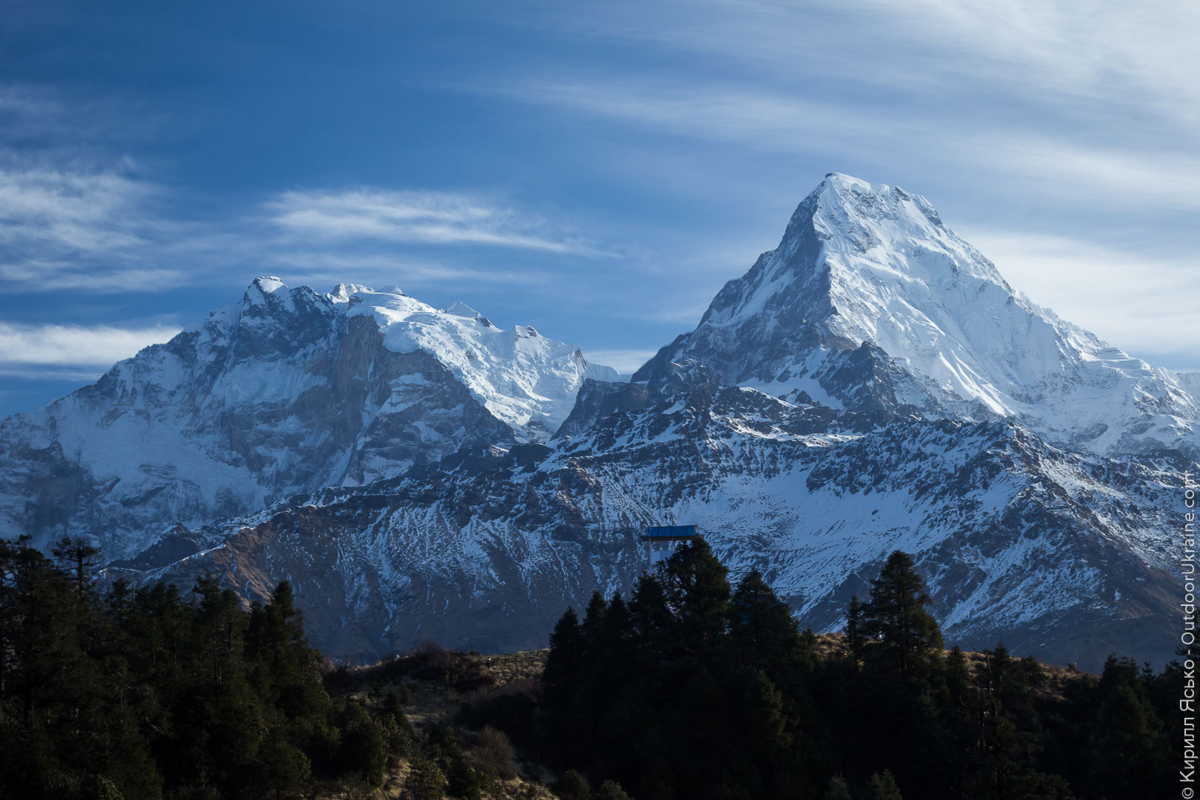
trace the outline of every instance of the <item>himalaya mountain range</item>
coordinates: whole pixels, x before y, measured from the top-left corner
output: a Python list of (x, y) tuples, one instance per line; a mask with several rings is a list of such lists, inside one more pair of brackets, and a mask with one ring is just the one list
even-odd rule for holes
[(648, 523), (697, 524), (734, 574), (756, 566), (807, 626), (838, 630), (851, 595), (862, 595), (891, 550), (910, 551), (927, 579), (947, 640), (979, 649), (1003, 640), (1013, 651), (1094, 668), (1111, 651), (1161, 663), (1171, 656), (1178, 582), (1172, 565), (1183, 528), (1182, 473), (1200, 471), (1200, 375), (1151, 367), (1036, 305), (1010, 287), (986, 258), (947, 228), (924, 197), (832, 173), (796, 208), (779, 245), (719, 292), (695, 329), (664, 347), (630, 379), (527, 326), (501, 330), (465, 304), (437, 310), (397, 290), (342, 284), (327, 294), (259, 277), (235, 305), (115, 366), (96, 383), (38, 410), (0, 421), (0, 536), (45, 547), (65, 535), (90, 537), (103, 548), (109, 577), (189, 583), (209, 571), (250, 600), (264, 598), (278, 580), (291, 580), (317, 646), (331, 655), (367, 660), (426, 641), (493, 651), (545, 646), (551, 626), (568, 604), (583, 605), (594, 590), (627, 591), (647, 564), (638, 536)]

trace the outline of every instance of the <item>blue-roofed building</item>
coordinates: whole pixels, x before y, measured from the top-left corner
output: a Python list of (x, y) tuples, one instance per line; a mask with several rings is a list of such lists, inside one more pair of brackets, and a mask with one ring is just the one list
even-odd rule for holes
[(668, 558), (680, 544), (702, 538), (696, 525), (675, 525), (673, 526), (649, 526), (641, 539), (647, 543), (650, 569), (654, 569), (657, 565)]

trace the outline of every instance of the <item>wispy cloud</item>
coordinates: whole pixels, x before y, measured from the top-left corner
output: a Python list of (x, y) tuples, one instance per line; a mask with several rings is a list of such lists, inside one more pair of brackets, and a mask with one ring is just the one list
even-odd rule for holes
[(83, 288), (129, 288), (131, 271), (147, 272), (145, 260), (151, 242), (147, 237), (151, 215), (145, 205), (154, 188), (145, 183), (113, 169), (92, 170), (67, 164), (57, 166), (44, 156), (33, 158), (10, 153), (0, 156), (0, 281), (16, 288), (61, 288), (78, 284)]
[(1090, 145), (1049, 132), (1019, 128), (999, 130), (988, 121), (960, 120), (948, 127), (945, 118), (921, 114), (919, 108), (868, 108), (811, 99), (784, 91), (719, 82), (641, 79), (571, 80), (524, 78), (473, 88), (521, 102), (611, 119), (690, 139), (748, 147), (763, 153), (824, 157), (828, 163), (867, 162), (888, 169), (904, 163), (910, 171), (928, 170), (930, 174), (954, 170), (988, 180), (997, 192), (1035, 191), (1065, 199), (1095, 201), (1115, 197), (1189, 211), (1200, 207), (1200, 158), (1160, 148), (1123, 149), (1105, 145)]
[(153, 292), (206, 283), (236, 274), (239, 281), (265, 263), (296, 266), (295, 278), (346, 276), (395, 271), (398, 266), (411, 283), (468, 280), (507, 283), (521, 278), (508, 271), (445, 264), (428, 254), (434, 249), (466, 246), (577, 257), (604, 256), (602, 249), (560, 225), (503, 197), (468, 191), (395, 190), (381, 187), (315, 188), (245, 197), (222, 215), (193, 220), (179, 213), (199, 198), (182, 196), (112, 144), (146, 136), (141, 127), (122, 132), (112, 105), (98, 101), (68, 102), (51, 89), (0, 84), (0, 286), (14, 292), (42, 292), (69, 289), (98, 293)]
[[(1200, 7), (1177, 0), (1150, 0), (1134, 5), (1100, 7), (1088, 0), (994, 3), (953, 0), (917, 0), (901, 4), (880, 0), (818, 0), (801, 4), (782, 0), (665, 0), (657, 3), (611, 2), (588, 13), (575, 7), (550, 7), (539, 17), (571, 37), (605, 39), (701, 55), (726, 74), (741, 68), (749, 85), (778, 84), (801, 85), (816, 93), (826, 86), (869, 85), (912, 97), (926, 92), (938, 96), (1006, 92), (1014, 99), (1078, 111), (1092, 102), (1091, 110), (1121, 116), (1125, 108), (1111, 108), (1115, 99), (1178, 121), (1198, 122), (1200, 54), (1194, 46), (1194, 31), (1200, 23)], [(879, 107), (887, 106), (887, 97), (877, 97)]]
[(442, 245), (483, 245), (576, 254), (595, 255), (595, 249), (575, 240), (550, 233), (546, 221), (510, 206), (499, 205), (482, 197), (466, 193), (415, 191), (394, 191), (364, 187), (342, 191), (293, 191), (283, 193), (267, 204), (273, 224), (291, 233), (315, 239), (340, 240), (382, 240), (404, 243)]
[(118, 361), (132, 356), (148, 345), (167, 341), (179, 332), (178, 327), (158, 326), (127, 328), (110, 326), (22, 325), (0, 322), (0, 373), (24, 377), (93, 378)]
[(464, 282), (486, 285), (508, 284), (513, 286), (548, 281), (550, 277), (544, 270), (532, 269), (485, 268), (438, 260), (382, 253), (352, 253), (296, 248), (273, 252), (265, 256), (264, 263), (271, 264), (274, 271), (289, 276), (289, 280), (300, 281), (319, 287), (349, 281), (374, 285), (401, 284), (404, 288), (446, 285), (460, 285)]

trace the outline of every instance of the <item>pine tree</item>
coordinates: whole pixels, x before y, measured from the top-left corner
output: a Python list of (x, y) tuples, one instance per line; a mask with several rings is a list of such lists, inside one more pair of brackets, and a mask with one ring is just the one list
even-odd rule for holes
[(1160, 721), (1150, 713), (1134, 682), (1122, 682), (1112, 687), (1099, 709), (1091, 745), (1091, 764), (1092, 780), (1095, 791), (1110, 800), (1130, 800), (1152, 796), (1168, 779), (1169, 770), (1164, 755), (1168, 750)]
[(662, 584), (667, 605), (677, 620), (677, 646), (694, 653), (708, 642), (714, 641), (726, 632), (731, 590), (727, 577), (728, 571), (712, 552), (710, 546), (701, 538), (678, 548), (660, 567), (658, 577)]
[(902, 800), (901, 792), (891, 772), (885, 769), (883, 772), (872, 775), (867, 785), (866, 800)]
[(730, 638), (740, 657), (751, 669), (762, 669), (770, 673), (785, 664), (796, 662), (800, 658), (802, 646), (799, 628), (787, 605), (779, 600), (756, 569), (752, 569), (739, 583), (732, 599), (730, 618)]
[(563, 774), (556, 787), (556, 792), (566, 800), (592, 800), (591, 787), (586, 777), (576, 770), (570, 769)]
[(584, 637), (589, 643), (596, 641), (604, 622), (608, 607), (606, 600), (601, 592), (595, 591), (592, 596), (586, 609), (582, 629)]
[(405, 784), (405, 788), (413, 800), (443, 800), (447, 781), (443, 773), (435, 762), (418, 754), (413, 760), (412, 767)]
[(863, 629), (863, 620), (865, 612), (865, 606), (859, 599), (857, 595), (853, 595), (850, 600), (847, 611), (847, 617), (846, 636), (853, 666), (856, 670), (861, 666), (864, 642)]
[(923, 578), (916, 572), (911, 556), (896, 550), (888, 559), (878, 578), (872, 584), (871, 600), (864, 609), (863, 622), (864, 633), (880, 640), (882, 660), (901, 675), (906, 675), (915, 668), (926, 664), (928, 655), (934, 650), (941, 650), (942, 642), (940, 628), (928, 608), (932, 603)]
[(71, 576), (75, 594), (82, 603), (91, 600), (93, 581), (93, 573), (99, 562), (100, 549), (92, 545), (84, 537), (64, 537), (52, 548), (51, 553)]
[(823, 796), (823, 800), (853, 800), (846, 780), (839, 775), (830, 779)]
[(674, 625), (674, 618), (668, 606), (663, 584), (652, 575), (642, 575), (636, 587), (630, 605), (631, 621), (640, 649), (648, 653), (661, 646), (668, 633)]
[(585, 644), (583, 632), (573, 607), (569, 607), (556, 624), (550, 638), (550, 649), (542, 677), (545, 704), (552, 712), (565, 708), (572, 684), (576, 680), (580, 666), (583, 662)]

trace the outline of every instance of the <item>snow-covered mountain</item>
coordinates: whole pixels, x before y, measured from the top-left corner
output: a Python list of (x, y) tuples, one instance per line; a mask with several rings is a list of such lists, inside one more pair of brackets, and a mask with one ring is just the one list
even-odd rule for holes
[(115, 366), (96, 383), (35, 412), (13, 416), (0, 423), (0, 535), (9, 538), (28, 533), (40, 547), (66, 533), (96, 536), (112, 557), (135, 555), (173, 524), (199, 527), (217, 518), (252, 513), (294, 493), (390, 478), (417, 464), (432, 463), (467, 446), (546, 440), (567, 416), (584, 379), (619, 380), (616, 370), (589, 363), (577, 348), (546, 338), (529, 326), (503, 330), (461, 303), (442, 312), (392, 288), (377, 291), (343, 284), (327, 295), (266, 277), (254, 280), (240, 302), (212, 313), (204, 322)]
[[(777, 249), (762, 254), (748, 273), (723, 287), (695, 330), (663, 349), (634, 379), (643, 381), (662, 365), (691, 357), (715, 368), (722, 383), (754, 386), (781, 396), (800, 390), (835, 407), (911, 405), (921, 415), (969, 420), (1016, 418), (1051, 441), (1104, 454), (1174, 448), (1200, 453), (1195, 380), (1151, 367), (1029, 301), (1006, 283), (990, 261), (946, 227), (931, 204), (920, 195), (832, 173), (798, 206)], [(866, 367), (881, 375), (881, 386), (860, 379)]]
[(43, 543), (65, 531), (93, 533), (116, 557), (109, 574), (184, 583), (209, 570), (249, 598), (263, 597), (280, 578), (292, 580), (318, 645), (334, 654), (370, 658), (428, 639), (489, 650), (542, 645), (565, 604), (583, 605), (593, 590), (627, 589), (645, 564), (637, 534), (649, 523), (697, 523), (734, 572), (757, 566), (807, 625), (831, 630), (892, 549), (905, 548), (928, 577), (949, 640), (983, 648), (1002, 638), (1015, 650), (1095, 667), (1110, 650), (1162, 662), (1170, 655), (1177, 584), (1170, 567), (1183, 522), (1182, 473), (1197, 466), (1197, 376), (1158, 370), (1125, 355), (1014, 292), (985, 258), (945, 227), (928, 201), (898, 189), (832, 174), (796, 209), (779, 246), (719, 293), (697, 327), (662, 350), (629, 381), (527, 328), (500, 331), (467, 306), (437, 311), (395, 291), (342, 286), (327, 296), (260, 278), (242, 300), (170, 342), (120, 364), (95, 386), (0, 427), (0, 522), (6, 535), (33, 531)]

